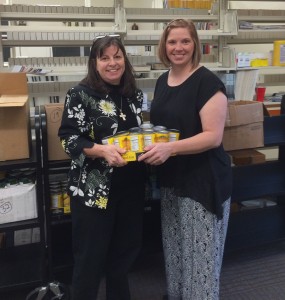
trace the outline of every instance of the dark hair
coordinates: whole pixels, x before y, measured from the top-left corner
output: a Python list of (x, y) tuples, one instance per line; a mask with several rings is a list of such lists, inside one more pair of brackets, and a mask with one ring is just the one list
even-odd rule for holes
[(201, 58), (201, 51), (200, 40), (199, 40), (197, 31), (195, 25), (191, 20), (179, 19), (175, 19), (170, 22), (167, 25), (164, 30), (160, 39), (159, 45), (158, 48), (158, 56), (160, 60), (166, 67), (170, 67), (171, 63), (166, 53), (166, 41), (171, 30), (175, 28), (184, 28), (188, 29), (190, 35), (193, 40), (194, 44), (194, 49), (193, 53), (192, 62), (193, 68), (197, 67), (199, 65)]
[(91, 48), (89, 57), (88, 62), (88, 71), (86, 77), (80, 82), (104, 94), (109, 92), (109, 87), (107, 83), (102, 79), (97, 70), (97, 58), (100, 58), (103, 54), (106, 48), (113, 46), (117, 47), (118, 51), (121, 50), (123, 54), (125, 62), (125, 70), (122, 76), (120, 84), (121, 89), (120, 90), (123, 96), (127, 97), (131, 97), (134, 95), (136, 88), (136, 84), (134, 76), (133, 68), (127, 56), (126, 51), (121, 41), (118, 37), (110, 36), (103, 36), (105, 37), (96, 38), (93, 43)]

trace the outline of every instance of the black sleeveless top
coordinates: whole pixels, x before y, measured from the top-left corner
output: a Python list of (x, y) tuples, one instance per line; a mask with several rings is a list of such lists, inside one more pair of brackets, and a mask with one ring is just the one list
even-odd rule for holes
[[(232, 173), (230, 159), (228, 155), (224, 150), (222, 144), (217, 148), (211, 149), (201, 153), (188, 155), (179, 155), (174, 157), (170, 157), (165, 163), (156, 168), (157, 170), (160, 186), (165, 187), (173, 187), (176, 195), (182, 197), (188, 197), (200, 203), (208, 210), (217, 215), (219, 219), (223, 217), (222, 203), (231, 196), (232, 188)], [(163, 125), (170, 129), (178, 129), (180, 132), (180, 139), (188, 138), (202, 132), (202, 127), (199, 112), (208, 100), (219, 90), (226, 94), (224, 85), (220, 79), (210, 71), (204, 67), (200, 67), (185, 81), (181, 85), (173, 87), (168, 86), (167, 81), (169, 72), (164, 73), (158, 80), (155, 89), (154, 98), (152, 102), (150, 114), (151, 122), (155, 125)]]

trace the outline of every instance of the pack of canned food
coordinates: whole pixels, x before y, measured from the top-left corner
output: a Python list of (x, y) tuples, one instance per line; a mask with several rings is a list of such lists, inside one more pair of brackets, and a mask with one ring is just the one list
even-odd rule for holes
[(179, 130), (175, 129), (168, 129), (163, 126), (155, 126), (150, 123), (144, 123), (139, 127), (135, 127), (131, 128), (127, 131), (123, 131), (119, 132), (115, 135), (106, 137), (102, 140), (102, 144), (113, 144), (118, 146), (127, 150), (128, 151), (121, 156), (127, 161), (136, 161), (139, 155), (144, 152), (144, 147), (148, 146), (154, 143), (169, 142), (179, 140)]
[(70, 198), (68, 194), (67, 193), (67, 180), (55, 180), (49, 182), (51, 204), (50, 205), (52, 214), (54, 215), (65, 214), (69, 214), (70, 212)]

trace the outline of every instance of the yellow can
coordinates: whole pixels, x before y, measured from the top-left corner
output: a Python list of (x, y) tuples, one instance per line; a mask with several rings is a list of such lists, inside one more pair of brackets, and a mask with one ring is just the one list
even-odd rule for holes
[(110, 145), (114, 143), (114, 136), (108, 136), (102, 139), (102, 144), (104, 145), (108, 145), (109, 144)]
[(179, 140), (180, 133), (179, 130), (175, 129), (171, 129), (167, 130), (169, 131), (169, 142), (175, 141)]
[(135, 133), (130, 133), (129, 137), (130, 141), (130, 151), (137, 152), (142, 152), (143, 150), (143, 135), (141, 133), (137, 133), (133, 132)]
[(154, 126), (153, 129), (155, 132), (162, 131), (160, 130), (164, 130), (168, 129), (164, 126), (158, 125), (156, 126)]
[(147, 123), (145, 122), (141, 124), (140, 127), (141, 130), (150, 129), (151, 129), (155, 126), (151, 123)]
[(66, 193), (68, 192), (63, 192), (62, 196), (63, 198), (63, 209), (65, 214), (67, 214), (71, 212), (70, 207), (70, 198), (68, 194)]
[(151, 129), (145, 129), (143, 132), (143, 141), (144, 147), (151, 145), (155, 143), (155, 132)]
[(156, 132), (155, 133), (155, 139), (156, 143), (161, 143), (170, 141), (169, 140), (169, 132), (166, 130), (161, 130)]
[(125, 149), (126, 151), (130, 151), (131, 149), (130, 140), (130, 136), (128, 135), (124, 135), (116, 137), (115, 138), (115, 144), (119, 143), (118, 144), (118, 146), (121, 148)]
[(127, 131), (120, 131), (122, 132), (118, 132), (114, 137), (113, 144), (118, 146), (127, 150), (127, 148), (128, 146), (123, 143), (125, 136), (128, 136), (129, 132)]
[(272, 65), (275, 66), (285, 66), (285, 40), (276, 40), (278, 41), (274, 41), (273, 56)]
[(54, 209), (63, 208), (63, 199), (61, 189), (52, 189), (50, 190), (51, 200), (51, 209)]

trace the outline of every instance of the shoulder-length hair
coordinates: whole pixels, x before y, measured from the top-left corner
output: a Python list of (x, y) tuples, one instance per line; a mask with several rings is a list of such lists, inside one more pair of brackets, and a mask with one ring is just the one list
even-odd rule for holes
[(168, 37), (171, 30), (175, 28), (184, 28), (188, 29), (190, 35), (194, 43), (194, 50), (192, 60), (193, 69), (199, 65), (201, 58), (201, 51), (200, 40), (199, 40), (197, 31), (195, 25), (191, 20), (181, 19), (175, 19), (171, 21), (170, 21), (165, 28), (160, 39), (159, 45), (158, 48), (158, 56), (160, 60), (166, 67), (170, 67), (171, 63), (166, 53), (166, 42)]
[(121, 50), (123, 54), (125, 63), (125, 70), (123, 74), (120, 82), (121, 92), (123, 96), (128, 97), (132, 97), (135, 93), (136, 88), (136, 84), (134, 75), (133, 68), (127, 56), (126, 51), (119, 37), (111, 36), (103, 36), (105, 37), (96, 38), (93, 43), (91, 48), (87, 66), (88, 70), (86, 77), (80, 82), (92, 88), (101, 93), (105, 94), (109, 92), (109, 87), (107, 83), (102, 79), (97, 70), (97, 58), (100, 58), (103, 54), (106, 48), (113, 46), (117, 47), (117, 51)]

